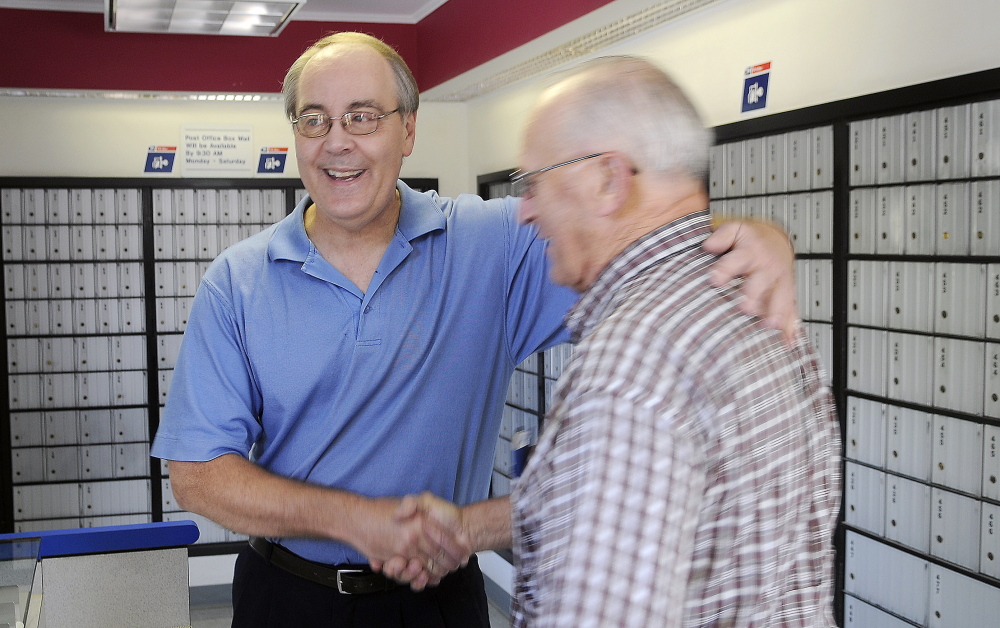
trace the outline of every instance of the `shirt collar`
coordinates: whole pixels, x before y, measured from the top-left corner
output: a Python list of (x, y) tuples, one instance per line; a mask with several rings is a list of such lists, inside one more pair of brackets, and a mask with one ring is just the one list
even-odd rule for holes
[[(418, 193), (401, 181), (396, 181), (401, 201), (400, 216), (397, 231), (407, 242), (431, 232), (445, 228), (445, 217), (436, 201), (437, 192)], [(310, 252), (314, 248), (306, 233), (304, 225), (304, 212), (313, 203), (307, 194), (297, 205), (290, 215), (277, 224), (274, 235), (268, 245), (269, 256), (272, 261), (280, 259), (305, 262)]]
[(697, 247), (711, 232), (711, 219), (708, 210), (702, 210), (681, 217), (647, 234), (631, 244), (607, 265), (566, 316), (565, 322), (575, 342), (584, 337), (611, 312), (618, 303), (622, 289), (633, 279), (649, 269), (684, 251)]

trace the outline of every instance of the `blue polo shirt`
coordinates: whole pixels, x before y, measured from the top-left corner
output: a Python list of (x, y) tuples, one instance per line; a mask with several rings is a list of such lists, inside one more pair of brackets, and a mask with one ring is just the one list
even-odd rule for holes
[[(285, 220), (223, 252), (207, 270), (194, 300), (152, 455), (169, 460), (206, 461), (231, 452), (244, 456), (278, 475), (373, 496), (398, 496), (427, 490), (461, 505), (486, 498), (506, 389), (514, 367), (533, 352), (567, 340), (561, 319), (578, 295), (550, 283), (543, 245), (532, 228), (517, 225), (515, 199), (485, 201), (471, 194), (448, 200), (433, 192), (418, 194), (400, 182), (401, 213), (396, 233), (364, 294), (323, 258), (306, 235), (302, 216), (311, 201), (305, 198)], [(347, 545), (315, 539), (281, 539), (282, 544), (305, 558), (326, 563), (367, 562)]]

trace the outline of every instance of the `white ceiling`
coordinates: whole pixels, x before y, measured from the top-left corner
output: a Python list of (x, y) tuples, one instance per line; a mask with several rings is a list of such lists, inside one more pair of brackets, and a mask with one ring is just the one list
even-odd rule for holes
[[(295, 15), (293, 20), (347, 22), (393, 23), (415, 24), (446, 2), (448, 0), (307, 0), (305, 6)], [(11, 8), (103, 13), (106, 0), (0, 0), (0, 8)]]

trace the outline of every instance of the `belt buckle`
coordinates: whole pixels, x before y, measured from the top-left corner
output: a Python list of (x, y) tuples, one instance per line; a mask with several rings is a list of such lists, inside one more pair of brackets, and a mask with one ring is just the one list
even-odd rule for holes
[(348, 570), (337, 570), (337, 589), (339, 593), (344, 594), (351, 594), (353, 593), (344, 590), (342, 584), (342, 574), (348, 573), (346, 574), (362, 573), (365, 571), (361, 569), (356, 569), (352, 570), (346, 569)]

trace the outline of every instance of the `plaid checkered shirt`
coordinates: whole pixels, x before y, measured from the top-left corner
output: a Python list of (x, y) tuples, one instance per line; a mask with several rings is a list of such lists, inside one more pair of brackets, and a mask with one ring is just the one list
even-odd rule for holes
[(680, 218), (637, 241), (611, 262), (566, 318), (578, 345), (555, 391), (542, 437), (512, 495), (515, 568), (514, 626), (583, 628), (632, 627), (833, 627), (833, 541), (840, 500), (840, 434), (831, 393), (822, 382), (818, 358), (800, 330), (798, 347), (789, 350), (780, 334), (738, 311), (736, 289), (711, 287), (707, 274), (714, 258), (700, 249), (711, 228), (707, 211)]

